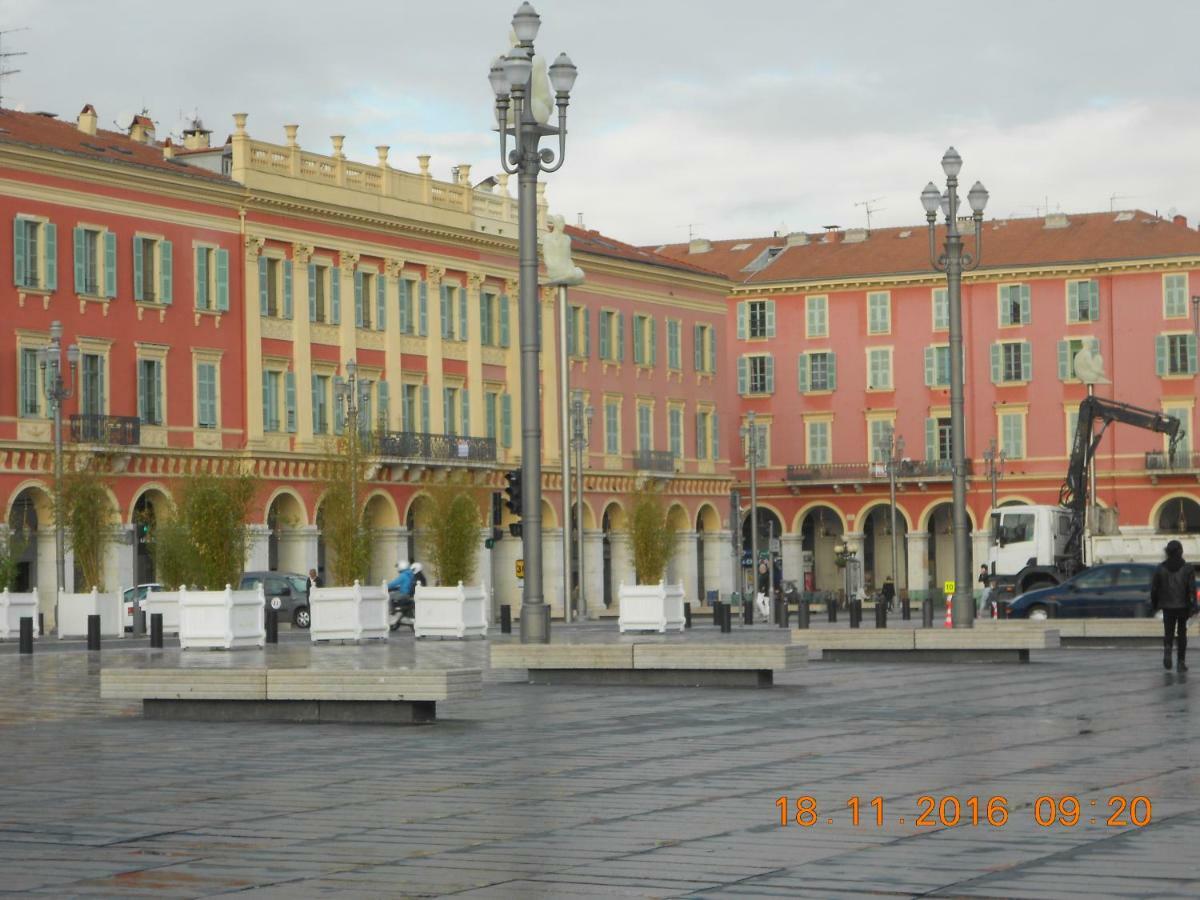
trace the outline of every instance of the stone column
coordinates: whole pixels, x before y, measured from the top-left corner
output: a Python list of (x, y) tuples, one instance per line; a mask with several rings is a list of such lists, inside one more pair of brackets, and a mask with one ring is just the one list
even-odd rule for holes
[(684, 599), (689, 602), (695, 597), (697, 560), (696, 531), (681, 531), (676, 534), (675, 552), (667, 569), (667, 583), (682, 583), (684, 592)]
[(515, 575), (515, 563), (522, 555), (522, 545), (520, 540), (512, 537), (506, 533), (504, 537), (498, 542), (491, 552), (491, 567), (494, 579), (493, 602), (498, 622), (500, 605), (510, 605), (514, 619), (519, 615), (522, 593)]
[(784, 534), (781, 539), (783, 570), (783, 580), (795, 582), (798, 590), (803, 590), (804, 580), (803, 551), (803, 536), (799, 533), (793, 534)]
[(550, 605), (552, 618), (562, 618), (564, 614), (562, 534), (562, 528), (544, 528), (542, 541), (543, 549), (543, 595), (546, 603)]
[(731, 591), (735, 590), (735, 573), (732, 557), (732, 532), (726, 530), (705, 533), (706, 578), (708, 590), (717, 590), (721, 598), (727, 598)]
[(245, 571), (263, 571), (268, 569), (268, 544), (270, 529), (265, 525), (256, 524), (247, 526), (247, 543)]
[[(862, 566), (864, 585), (867, 572), (863, 563), (865, 540), (865, 536), (863, 532), (846, 532), (843, 536), (843, 540), (848, 550), (854, 552), (856, 558)], [(839, 579), (838, 590), (845, 590), (845, 573), (844, 569), (838, 569)]]
[(604, 611), (603, 532), (599, 531), (584, 530), (584, 585), (586, 594), (588, 618), (592, 620), (598, 619)]
[(105, 548), (104, 571), (105, 586), (111, 593), (135, 586), (136, 572), (135, 552), (136, 532), (133, 525), (122, 525), (110, 529), (108, 541)]
[(907, 535), (907, 569), (908, 577), (906, 585), (910, 593), (910, 597), (915, 600), (923, 599), (927, 595), (929, 579), (928, 564), (928, 554), (930, 535), (925, 532), (914, 532)]
[(636, 582), (628, 533), (623, 532), (611, 532), (609, 536), (610, 542), (612, 578), (612, 612), (619, 613), (620, 609), (620, 588), (622, 584), (633, 586)]
[[(373, 534), (372, 561), (369, 582), (374, 586), (395, 577), (397, 564), (404, 550), (400, 542), (401, 528), (376, 528)], [(432, 572), (427, 575), (432, 581)]]
[(479, 529), (478, 545), (475, 572), (472, 579), (472, 583), (482, 585), (489, 599), (486, 615), (489, 622), (494, 622), (498, 609), (495, 603), (495, 593), (492, 572), (492, 562), (493, 550), (487, 547), (486, 542), (491, 536), (491, 527)]

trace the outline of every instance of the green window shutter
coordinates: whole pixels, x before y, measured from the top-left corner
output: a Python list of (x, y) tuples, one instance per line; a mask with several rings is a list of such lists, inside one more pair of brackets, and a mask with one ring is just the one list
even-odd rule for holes
[(74, 283), (76, 293), (81, 294), (85, 293), (86, 271), (85, 265), (86, 247), (85, 229), (77, 226), (73, 229), (74, 269)]
[(353, 281), (355, 318), (355, 327), (360, 328), (364, 327), (364, 323), (363, 272), (356, 270), (353, 277)]
[(1022, 380), (1028, 382), (1032, 380), (1032, 361), (1031, 344), (1026, 341), (1021, 343), (1021, 356)]
[(1188, 373), (1193, 375), (1197, 373), (1197, 339), (1195, 334), (1188, 334), (1186, 342), (1187, 346), (1188, 362)]
[(573, 357), (576, 353), (576, 322), (577, 308), (568, 305), (565, 311), (566, 323), (566, 354)]
[(312, 429), (314, 433), (321, 433), (319, 412), (321, 407), (322, 395), (320, 377), (315, 374), (310, 375), (311, 391)]
[(154, 410), (157, 423), (163, 425), (167, 424), (165, 419), (163, 401), (163, 374), (161, 361), (156, 360), (153, 364), (152, 369), (153, 380), (152, 381), (152, 393), (154, 400)]
[(715, 329), (710, 326), (708, 329), (710, 339), (709, 350), (709, 369), (710, 373), (715, 375), (717, 368), (717, 333)]
[(410, 334), (412, 329), (411, 314), (411, 281), (401, 278), (399, 282), (399, 305), (398, 318), (400, 331), (404, 334)]
[(47, 290), (53, 291), (57, 289), (57, 232), (56, 225), (50, 221), (42, 225), (42, 233), (45, 250), (45, 286)]
[(1158, 376), (1164, 376), (1168, 374), (1168, 340), (1166, 335), (1158, 335), (1156, 338), (1156, 371)]
[(165, 305), (171, 305), (173, 301), (173, 248), (171, 242), (163, 240), (158, 243), (159, 254), (160, 302)]
[(458, 327), (457, 332), (458, 340), (463, 341), (468, 340), (467, 294), (465, 289), (460, 288), (458, 294)]
[(431, 425), (431, 414), (429, 393), (429, 389), (428, 385), (421, 385), (421, 413), (422, 431), (427, 434), (430, 433)]
[(937, 420), (933, 418), (926, 418), (925, 423), (925, 457), (927, 461), (934, 461), (937, 457)]
[(936, 349), (933, 347), (925, 347), (924, 352), (925, 381), (926, 387), (932, 387), (937, 383), (936, 362)]
[(774, 361), (772, 355), (765, 355), (765, 371), (766, 393), (770, 394), (774, 392)]
[(149, 405), (148, 400), (148, 380), (146, 376), (146, 367), (143, 360), (137, 360), (137, 411), (138, 417), (142, 424), (147, 424), (148, 409)]
[(376, 278), (376, 313), (375, 328), (381, 331), (386, 329), (386, 274), (380, 273)]
[(208, 272), (205, 248), (196, 248), (194, 252), (195, 287), (195, 298), (194, 305), (196, 309), (206, 309), (207, 299), (209, 295), (208, 286)]
[(261, 375), (262, 405), (262, 422), (264, 431), (273, 431), (271, 423), (270, 384), (270, 373), (264, 370)]
[(309, 322), (315, 322), (317, 317), (316, 292), (317, 292), (317, 266), (310, 262), (307, 267)]
[(229, 311), (229, 252), (225, 249), (217, 249), (216, 254), (216, 271), (217, 289), (216, 293), (217, 309), (223, 311)]
[(775, 301), (769, 299), (766, 303), (766, 330), (768, 338), (774, 338), (776, 334), (776, 326)]
[(747, 393), (748, 389), (748, 360), (744, 357), (738, 357), (738, 374), (737, 379), (738, 389), (738, 393), (743, 395)]
[(268, 301), (268, 263), (265, 257), (260, 256), (258, 260), (258, 269), (260, 304), (260, 316), (267, 316), (269, 312)]
[(991, 374), (991, 379), (994, 384), (1001, 384), (1003, 375), (1002, 364), (1002, 349), (1000, 343), (992, 343), (990, 350)]
[(117, 241), (116, 234), (107, 230), (104, 234), (104, 295), (109, 298), (115, 298), (117, 294)]
[(711, 416), (712, 439), (711, 442), (711, 455), (714, 460), (719, 459), (719, 424), (718, 413), (713, 412)]
[(802, 353), (798, 355), (798, 389), (800, 393), (805, 393), (809, 390), (810, 384), (810, 377), (809, 358), (808, 354)]
[(1074, 323), (1079, 321), (1078, 316), (1079, 304), (1078, 306), (1079, 290), (1083, 283), (1079, 282), (1068, 282), (1067, 287), (1068, 310), (1067, 323)]
[(816, 326), (816, 305), (812, 298), (806, 298), (806, 328), (809, 335), (815, 336), (819, 333)]
[(18, 217), (13, 222), (14, 252), (14, 285), (19, 286), (25, 286), (27, 278), (27, 248), (25, 235), (24, 220)]
[(610, 317), (609, 313), (601, 311), (599, 318), (599, 352), (601, 360), (607, 360), (611, 358)]
[(341, 316), (341, 305), (340, 301), (341, 291), (341, 272), (339, 267), (332, 267), (330, 274), (330, 314), (331, 324), (340, 324)]
[(511, 447), (512, 441), (512, 399), (510, 394), (506, 393), (501, 398), (501, 445), (506, 448)]
[(737, 304), (737, 338), (740, 340), (745, 340), (747, 336), (747, 301), (742, 301)]
[(496, 417), (497, 413), (496, 404), (497, 394), (490, 392), (485, 392), (485, 421), (486, 437), (493, 440), (497, 438)]
[(693, 325), (694, 355), (694, 369), (697, 373), (703, 371), (704, 367), (703, 334), (703, 326), (699, 325)]
[(490, 322), (488, 296), (486, 293), (480, 293), (479, 298), (480, 340), (481, 345), (486, 346), (491, 345)]
[(418, 298), (418, 330), (419, 336), (427, 336), (428, 332), (428, 296), (427, 284), (424, 280), (419, 283)]
[(452, 389), (444, 387), (442, 390), (443, 396), (443, 433), (448, 434), (453, 434), (455, 430), (455, 424), (453, 420), (452, 409)]
[(1099, 285), (1098, 279), (1088, 282), (1089, 294), (1088, 298), (1089, 312), (1090, 321), (1098, 321), (1100, 317), (1100, 308)]
[(616, 334), (615, 338), (616, 348), (616, 358), (618, 362), (623, 362), (625, 357), (624, 326), (624, 313), (616, 313)]
[(470, 398), (469, 389), (464, 388), (460, 390), (461, 416), (461, 434), (464, 436), (470, 436)]
[(135, 236), (133, 240), (133, 292), (135, 301), (142, 301), (144, 297), (143, 274), (143, 241), (139, 238)]
[(657, 331), (656, 320), (652, 317), (648, 317), (648, 339), (649, 345), (648, 362), (651, 367), (657, 366)]
[(106, 396), (105, 379), (105, 358), (102, 356), (97, 356), (97, 414), (105, 414), (107, 406), (105, 400)]
[(510, 344), (510, 338), (509, 297), (505, 293), (500, 296), (499, 321), (499, 340), (501, 348), (508, 348)]
[(379, 380), (377, 387), (377, 415), (380, 431), (386, 431), (390, 429), (390, 389), (387, 380)]
[(1029, 324), (1031, 320), (1031, 302), (1030, 289), (1029, 285), (1023, 284), (1020, 287), (1020, 306), (1021, 324)]
[(345, 404), (339, 399), (343, 388), (344, 380), (341, 376), (334, 375), (333, 379), (332, 390), (332, 396), (334, 411), (334, 432), (339, 435), (344, 433), (345, 425)]
[(445, 340), (453, 338), (451, 315), (450, 289), (448, 284), (442, 284), (440, 287), (440, 301), (441, 337)]
[(285, 259), (282, 264), (283, 268), (283, 279), (284, 283), (283, 296), (283, 317), (289, 320), (293, 318), (293, 261), (289, 259)]
[(1057, 344), (1058, 377), (1063, 381), (1067, 381), (1070, 376), (1070, 344), (1069, 340), (1060, 340)]
[(635, 315), (633, 319), (632, 333), (633, 345), (633, 362), (636, 364), (641, 364), (643, 360), (643, 356), (644, 346), (642, 338), (644, 327), (644, 321), (643, 317)]
[(585, 359), (590, 359), (590, 310), (586, 307), (581, 309), (583, 320), (583, 343), (582, 354)]

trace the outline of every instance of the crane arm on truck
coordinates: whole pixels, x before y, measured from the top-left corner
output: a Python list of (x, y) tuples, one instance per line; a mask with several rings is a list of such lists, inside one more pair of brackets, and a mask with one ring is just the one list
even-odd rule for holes
[[(1090, 395), (1081, 402), (1066, 479), (1060, 490), (1059, 505), (1071, 511), (1071, 527), (1065, 547), (1063, 563), (1069, 574), (1083, 567), (1083, 538), (1088, 500), (1087, 473), (1096, 449), (1108, 426), (1115, 421), (1168, 435), (1172, 454), (1181, 436), (1179, 421), (1162, 413)], [(1098, 431), (1093, 427), (1097, 419), (1102, 423)]]

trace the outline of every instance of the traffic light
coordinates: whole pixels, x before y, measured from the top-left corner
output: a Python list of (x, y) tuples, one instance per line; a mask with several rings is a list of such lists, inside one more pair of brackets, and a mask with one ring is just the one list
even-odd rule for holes
[(519, 519), (522, 513), (522, 471), (518, 468), (505, 473), (506, 486), (504, 492), (507, 498), (503, 504), (513, 516)]

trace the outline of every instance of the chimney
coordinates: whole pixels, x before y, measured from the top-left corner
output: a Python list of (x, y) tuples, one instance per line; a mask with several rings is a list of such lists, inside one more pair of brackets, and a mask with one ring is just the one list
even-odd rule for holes
[(1044, 229), (1060, 229), (1068, 227), (1070, 223), (1066, 215), (1062, 213), (1049, 213), (1045, 218)]
[(92, 136), (96, 135), (98, 118), (95, 108), (89, 103), (84, 106), (78, 116), (77, 121), (77, 127), (80, 132)]
[(791, 232), (786, 237), (786, 247), (807, 245), (809, 242), (808, 234), (804, 232)]
[(211, 132), (203, 127), (202, 121), (198, 118), (194, 118), (189, 127), (183, 131), (184, 145), (185, 149), (190, 150), (206, 149), (210, 147), (210, 138)]
[(463, 163), (456, 166), (457, 179), (457, 183), (464, 186), (470, 186), (470, 175), (471, 165)]
[(1182, 226), (1186, 228), (1188, 225), (1187, 216), (1180, 214), (1174, 216), (1172, 220), (1174, 224)]
[(701, 238), (696, 238), (689, 241), (688, 248), (689, 255), (702, 254), (711, 251), (712, 245), (710, 240)]
[(143, 114), (135, 116), (130, 127), (129, 136), (131, 140), (140, 143), (150, 143), (154, 141), (155, 130), (154, 125), (151, 119)]
[(163, 155), (164, 159), (170, 160), (174, 158), (175, 151), (174, 150), (174, 146), (170, 137), (168, 136), (165, 140), (162, 147)]
[(864, 242), (868, 236), (868, 231), (864, 228), (850, 228), (845, 231), (843, 239), (843, 243), (853, 243)]

